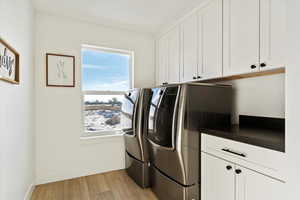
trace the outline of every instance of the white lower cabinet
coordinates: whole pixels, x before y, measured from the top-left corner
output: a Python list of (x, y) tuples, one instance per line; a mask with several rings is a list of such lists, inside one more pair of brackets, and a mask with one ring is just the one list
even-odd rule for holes
[(205, 153), (201, 153), (201, 200), (233, 200), (234, 198), (235, 187), (234, 186), (235, 182), (234, 177), (234, 165), (231, 163), (207, 154)]
[(202, 152), (201, 155), (201, 199), (204, 200), (262, 200), (266, 199), (275, 200), (280, 200), (284, 199), (284, 190), (285, 184), (280, 181), (262, 174), (238, 165), (238, 164), (230, 162), (206, 153)]
[(283, 200), (284, 198), (283, 194), (285, 184), (275, 179), (268, 177), (264, 175), (237, 165), (235, 170), (239, 170), (240, 173), (235, 175), (236, 179), (236, 200), (262, 200), (266, 199), (273, 200)]

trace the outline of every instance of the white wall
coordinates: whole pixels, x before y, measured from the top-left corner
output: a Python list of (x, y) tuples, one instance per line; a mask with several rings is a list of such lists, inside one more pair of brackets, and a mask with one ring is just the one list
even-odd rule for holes
[(287, 138), (286, 143), (286, 150), (288, 157), (288, 168), (286, 169), (289, 174), (289, 178), (287, 195), (287, 199), (292, 200), (299, 199), (300, 195), (300, 190), (299, 192), (300, 184), (300, 128), (300, 88), (300, 77), (299, 79), (300, 71), (300, 26), (299, 22), (300, 16), (300, 0), (287, 0), (288, 4), (288, 35), (289, 41), (287, 56), (288, 54), (288, 62), (286, 80), (286, 99), (287, 103), (286, 108), (286, 119), (287, 127), (286, 134)]
[(285, 118), (285, 74), (278, 74), (274, 75), (249, 78), (236, 80), (232, 81), (224, 82), (226, 84), (233, 84), (234, 94), (233, 108), (234, 110), (234, 122), (238, 122), (238, 115), (262, 116), (263, 117)]
[[(122, 137), (118, 137), (92, 140), (93, 141), (81, 141), (80, 136), (82, 132), (81, 105), (81, 94), (80, 81), (81, 65), (80, 52), (82, 44), (88, 44), (100, 46), (134, 51), (135, 55), (134, 82), (134, 87), (149, 87), (154, 85), (155, 76), (154, 59), (154, 39), (150, 36), (124, 30), (111, 28), (103, 26), (91, 24), (81, 21), (38, 13), (37, 18), (36, 47), (36, 113), (37, 118), (36, 125), (36, 167), (37, 183), (42, 183), (91, 174), (117, 169), (124, 168), (124, 145)], [(74, 55), (76, 58), (76, 88), (53, 88), (45, 86), (45, 54), (48, 52)]]
[(27, 191), (29, 191), (34, 181), (34, 169), (35, 165), (34, 156), (34, 74), (34, 47), (33, 43), (34, 29), (34, 12), (31, 0), (0, 0), (0, 37), (7, 42), (19, 52), (20, 56), (20, 85), (15, 85), (0, 81), (0, 200), (19, 200), (24, 199)]

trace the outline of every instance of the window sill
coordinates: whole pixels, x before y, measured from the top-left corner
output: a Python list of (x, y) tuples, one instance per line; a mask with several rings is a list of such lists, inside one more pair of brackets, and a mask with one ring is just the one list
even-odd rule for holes
[(80, 143), (83, 144), (92, 144), (105, 142), (117, 139), (118, 138), (123, 138), (124, 133), (122, 132), (118, 133), (108, 133), (100, 135), (100, 134), (81, 136), (80, 139)]

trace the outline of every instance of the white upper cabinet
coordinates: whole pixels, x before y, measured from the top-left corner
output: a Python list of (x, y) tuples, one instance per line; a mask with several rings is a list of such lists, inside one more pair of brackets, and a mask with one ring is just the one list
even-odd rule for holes
[(229, 75), (253, 72), (261, 70), (268, 70), (285, 66), (286, 38), (286, 0), (224, 0), (224, 11), (223, 15), (224, 19), (224, 45), (223, 54), (224, 52), (223, 69), (224, 75)]
[(197, 29), (197, 14), (195, 13), (183, 21), (182, 26), (182, 41), (181, 39), (182, 47), (182, 61), (183, 65), (182, 69), (182, 81), (188, 81), (195, 80), (197, 77), (197, 68), (198, 64), (197, 61), (198, 57), (198, 53), (197, 36), (198, 38)]
[(201, 200), (234, 200), (235, 194), (235, 185), (234, 168), (234, 164), (217, 158), (209, 155), (205, 153), (201, 153)]
[(158, 66), (156, 70), (156, 75), (157, 79), (156, 82), (157, 85), (161, 85), (168, 80), (168, 56), (167, 58), (168, 52), (168, 39), (165, 35), (164, 37), (160, 38), (158, 42)]
[(235, 170), (239, 170), (240, 174), (236, 174), (236, 199), (234, 200), (262, 200), (266, 199), (273, 200), (281, 200), (285, 199), (284, 190), (285, 184), (277, 180), (258, 173), (256, 172), (237, 165)]
[(224, 11), (223, 15), (224, 19), (224, 53), (224, 67), (223, 71), (225, 76), (229, 75), (245, 73), (259, 71), (259, 38), (260, 34), (259, 29), (259, 8), (259, 4), (260, 0), (224, 0)]
[(158, 80), (158, 84), (165, 82), (172, 83), (192, 81), (249, 73), (278, 68), (286, 65), (285, 55), (286, 51), (286, 0), (209, 0), (204, 6), (183, 19), (170, 31), (160, 38), (159, 43), (158, 67), (157, 72)]
[(198, 78), (213, 78), (222, 76), (222, 0), (211, 0), (205, 7), (198, 12), (198, 72)]
[(260, 7), (261, 13), (261, 23), (260, 21), (261, 39), (260, 47), (261, 55), (261, 70), (266, 70), (278, 67), (283, 67), (287, 64), (285, 62), (286, 42), (286, 29), (287, 31), (286, 22), (286, 0), (260, 0), (261, 9)]
[(180, 82), (180, 31), (179, 27), (176, 27), (168, 33), (167, 38), (168, 36), (168, 81), (166, 82), (171, 83), (176, 83)]
[(161, 38), (160, 39), (158, 43), (158, 62), (157, 77), (158, 77), (157, 81), (157, 85), (160, 85), (168, 83), (178, 83), (180, 80), (180, 31), (179, 27), (176, 27), (169, 32)]

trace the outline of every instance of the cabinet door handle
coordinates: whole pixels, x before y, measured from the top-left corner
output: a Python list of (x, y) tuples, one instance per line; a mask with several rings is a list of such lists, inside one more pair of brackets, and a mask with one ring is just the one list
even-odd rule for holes
[(203, 78), (201, 76), (197, 76), (198, 79)]
[(256, 67), (256, 65), (251, 65), (251, 67), (250, 65), (251, 69), (255, 69)]
[(197, 79), (195, 75), (193, 78), (194, 80)]
[(247, 157), (246, 156), (245, 154), (236, 152), (231, 150), (227, 148), (223, 148), (222, 151), (223, 151), (233, 154), (243, 157)]
[(233, 167), (229, 165), (227, 166), (226, 167), (227, 170), (231, 170), (232, 168)]
[(236, 168), (235, 173), (238, 174), (242, 173), (242, 170), (238, 169), (237, 170)]
[(169, 83), (165, 82), (163, 83), (161, 84), (163, 85), (167, 85)]
[(266, 67), (267, 66), (266, 63), (262, 63), (261, 62), (260, 67)]

